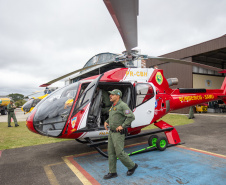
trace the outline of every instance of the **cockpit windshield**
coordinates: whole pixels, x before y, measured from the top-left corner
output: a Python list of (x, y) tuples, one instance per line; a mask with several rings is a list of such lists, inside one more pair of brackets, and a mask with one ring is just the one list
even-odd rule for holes
[(34, 125), (36, 129), (45, 135), (54, 136), (58, 136), (61, 132), (64, 127), (66, 121), (68, 117), (76, 95), (78, 90), (79, 82), (78, 82), (71, 84), (55, 91), (49, 95), (44, 99), (36, 106), (37, 110), (34, 117)]
[(29, 99), (23, 106), (24, 113), (25, 112), (29, 112), (31, 108), (34, 101), (34, 99)]

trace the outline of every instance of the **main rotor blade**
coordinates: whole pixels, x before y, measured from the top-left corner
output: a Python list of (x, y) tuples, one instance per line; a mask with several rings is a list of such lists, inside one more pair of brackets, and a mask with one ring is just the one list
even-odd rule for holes
[(38, 91), (31, 93), (33, 94), (26, 95), (26, 97), (36, 94), (40, 92), (43, 92), (45, 90), (40, 90), (42, 91)]
[(220, 68), (215, 67), (206, 65), (204, 64), (197, 63), (184, 60), (176, 59), (161, 57), (148, 56), (148, 59), (147, 60), (151, 61), (151, 59), (156, 59), (160, 61), (172, 62), (173, 63), (183, 64), (187, 65), (200, 67), (211, 70), (216, 71), (220, 73), (225, 73), (225, 70)]
[(81, 71), (91, 68), (95, 66), (102, 65), (100, 64), (96, 64), (94, 65), (88, 66), (74, 71), (64, 75), (48, 82), (39, 86), (40, 87), (46, 87), (56, 82), (69, 76)]
[(138, 8), (139, 0), (103, 0), (117, 27), (120, 33), (127, 51), (129, 54), (131, 50), (131, 49), (137, 46), (137, 24)]

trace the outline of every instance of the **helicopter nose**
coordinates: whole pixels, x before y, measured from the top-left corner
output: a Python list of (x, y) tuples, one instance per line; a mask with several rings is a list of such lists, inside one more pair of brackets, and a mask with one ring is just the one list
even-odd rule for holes
[(32, 103), (32, 101), (28, 101), (30, 102), (25, 103), (22, 108), (24, 112), (28, 113), (30, 111)]
[(26, 125), (29, 130), (35, 133), (39, 133), (35, 130), (33, 123), (33, 119), (35, 114), (37, 110), (38, 109), (34, 109), (29, 116), (26, 121)]

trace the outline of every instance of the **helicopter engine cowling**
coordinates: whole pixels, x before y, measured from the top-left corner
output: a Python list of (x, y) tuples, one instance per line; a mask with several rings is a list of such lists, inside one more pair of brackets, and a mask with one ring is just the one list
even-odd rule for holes
[(179, 83), (178, 78), (170, 78), (168, 79), (167, 80), (167, 81), (169, 85), (169, 86), (178, 85), (178, 81)]

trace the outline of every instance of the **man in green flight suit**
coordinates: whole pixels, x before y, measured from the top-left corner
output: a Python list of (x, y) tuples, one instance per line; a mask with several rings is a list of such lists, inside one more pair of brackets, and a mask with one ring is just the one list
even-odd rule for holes
[(107, 91), (106, 91), (102, 89), (102, 103), (104, 104), (102, 108), (101, 107), (101, 111), (102, 115), (108, 115), (109, 114), (109, 110), (112, 104), (109, 99), (109, 95), (108, 95)]
[(194, 110), (192, 105), (189, 110), (189, 114), (188, 119), (192, 119), (195, 118), (194, 115)]
[(121, 100), (122, 94), (121, 90), (115, 89), (113, 91), (109, 91), (110, 95), (110, 100), (113, 104), (109, 111), (109, 117), (104, 124), (105, 129), (108, 130), (107, 126), (111, 127), (109, 132), (108, 139), (108, 153), (109, 169), (109, 173), (103, 177), (105, 178), (103, 179), (108, 179), (112, 178), (117, 177), (116, 166), (117, 160), (117, 156), (121, 162), (128, 168), (127, 174), (128, 176), (132, 175), (138, 166), (138, 165), (131, 160), (126, 152), (124, 152), (125, 130), (125, 128), (131, 124), (131, 123), (135, 118), (134, 114), (133, 113), (130, 109), (127, 104), (126, 104)]
[(11, 124), (11, 118), (13, 118), (15, 125), (15, 127), (19, 126), (17, 122), (16, 115), (15, 117), (14, 109), (16, 109), (16, 108), (13, 104), (13, 100), (10, 100), (10, 104), (7, 105), (8, 117), (8, 127), (12, 127)]

